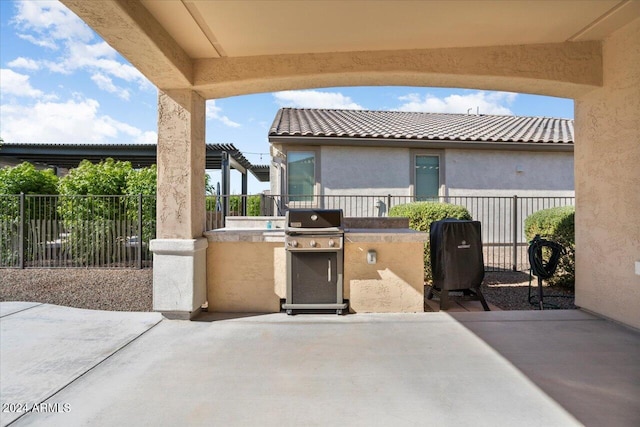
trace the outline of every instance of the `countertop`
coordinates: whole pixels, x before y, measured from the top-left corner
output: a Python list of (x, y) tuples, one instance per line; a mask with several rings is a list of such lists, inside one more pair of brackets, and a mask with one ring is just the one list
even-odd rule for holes
[[(428, 234), (407, 228), (360, 228), (356, 229), (345, 229), (345, 243), (354, 242), (426, 242), (428, 239)], [(248, 228), (223, 228), (221, 229), (211, 230), (204, 233), (209, 242), (280, 242), (284, 243), (284, 229)]]

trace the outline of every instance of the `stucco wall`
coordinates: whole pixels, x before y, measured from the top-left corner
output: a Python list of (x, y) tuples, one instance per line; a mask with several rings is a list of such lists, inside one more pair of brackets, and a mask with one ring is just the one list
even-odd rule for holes
[(640, 18), (605, 39), (603, 46), (604, 72), (604, 86), (576, 100), (576, 139), (581, 142), (576, 147), (576, 297), (577, 305), (640, 329), (640, 276), (634, 274), (634, 261), (640, 261)]
[[(412, 196), (412, 154), (442, 154), (443, 179), (448, 195), (492, 196), (574, 196), (574, 161), (572, 152), (550, 152), (448, 149), (444, 150), (411, 150), (407, 148), (396, 148), (323, 146), (320, 151), (320, 175), (322, 195), (387, 195)], [(279, 169), (273, 168), (272, 173), (272, 191), (276, 194), (279, 189)], [(274, 144), (279, 150), (283, 147)]]
[[(422, 312), (424, 308), (424, 285), (423, 242), (396, 243), (380, 242), (350, 242), (346, 241), (345, 247), (344, 292), (345, 298), (350, 299), (350, 312)], [(368, 250), (375, 250), (377, 254), (377, 264), (367, 264), (367, 254)]]
[(538, 152), (524, 151), (514, 152), (491, 150), (461, 150), (451, 149), (446, 151), (445, 160), (445, 182), (449, 195), (542, 196), (573, 196), (574, 184), (574, 167), (573, 152)]
[(280, 298), (286, 297), (286, 262), (284, 246), (282, 242), (210, 242), (207, 251), (207, 297), (210, 311), (223, 312), (280, 312)]
[(342, 194), (357, 195), (369, 194), (374, 195), (409, 195), (410, 175), (411, 171), (409, 149), (403, 148), (372, 148), (350, 147), (324, 146), (321, 151), (322, 183), (323, 194), (328, 195)]

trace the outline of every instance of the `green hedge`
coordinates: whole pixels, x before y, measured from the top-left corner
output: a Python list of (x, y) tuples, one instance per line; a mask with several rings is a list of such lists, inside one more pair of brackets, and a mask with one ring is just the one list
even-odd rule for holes
[[(261, 199), (260, 195), (250, 195), (246, 196), (247, 202), (247, 211), (246, 216), (261, 216)], [(229, 205), (229, 210), (232, 215), (240, 215), (242, 200), (243, 197), (239, 195), (232, 195), (228, 197)], [(217, 196), (206, 196), (206, 211), (216, 211)], [(221, 205), (222, 201), (220, 201)]]
[(567, 250), (567, 254), (561, 258), (555, 275), (548, 280), (548, 284), (573, 288), (575, 280), (575, 210), (573, 206), (552, 208), (539, 211), (526, 218), (525, 223), (525, 235), (529, 241), (533, 239), (537, 233), (544, 239), (556, 242), (560, 244)]
[[(437, 221), (448, 218), (453, 218), (467, 220), (473, 219), (467, 209), (461, 206), (446, 203), (432, 202), (416, 202), (392, 207), (389, 212), (389, 217), (405, 217), (409, 218), (409, 225), (412, 229), (429, 233), (431, 223)], [(430, 257), (430, 246), (428, 240), (425, 244), (424, 253), (425, 278), (428, 282), (432, 280)]]

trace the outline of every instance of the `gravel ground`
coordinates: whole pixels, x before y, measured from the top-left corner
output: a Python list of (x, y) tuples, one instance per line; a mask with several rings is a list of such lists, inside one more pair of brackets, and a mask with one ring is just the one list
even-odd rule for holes
[[(529, 273), (507, 271), (509, 272), (498, 272), (486, 273), (484, 281), (481, 289), (487, 301), (499, 307), (503, 310), (526, 310), (537, 309), (538, 305), (531, 305), (528, 301), (528, 293)], [(578, 308), (574, 304), (574, 291), (565, 289), (566, 288), (550, 287), (545, 283), (543, 284), (544, 294), (545, 309), (574, 309)], [(537, 277), (532, 277), (532, 293), (536, 296), (533, 301), (537, 301)], [(550, 297), (550, 295), (561, 295), (564, 297)]]
[[(119, 311), (152, 311), (152, 270), (106, 269), (0, 269), (0, 301), (23, 301), (40, 302), (80, 308)], [(482, 289), (487, 301), (505, 310), (528, 310), (537, 308), (527, 302), (528, 288), (528, 274), (519, 272), (486, 273)], [(545, 294), (563, 294), (572, 298), (545, 298), (545, 301), (555, 305), (544, 308), (575, 309), (573, 292), (545, 286)], [(538, 283), (534, 276), (534, 285)]]
[(0, 301), (23, 301), (40, 302), (80, 308), (117, 311), (152, 311), (152, 270), (104, 269), (0, 269)]

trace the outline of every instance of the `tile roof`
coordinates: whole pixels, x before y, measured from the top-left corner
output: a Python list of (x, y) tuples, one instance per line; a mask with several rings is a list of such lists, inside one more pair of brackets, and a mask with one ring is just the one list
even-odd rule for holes
[(573, 120), (555, 118), (494, 115), (454, 114), (389, 111), (284, 108), (279, 110), (269, 132), (270, 137), (284, 136), (387, 139), (399, 140), (450, 141), (474, 141), (487, 142), (573, 144), (574, 140)]

